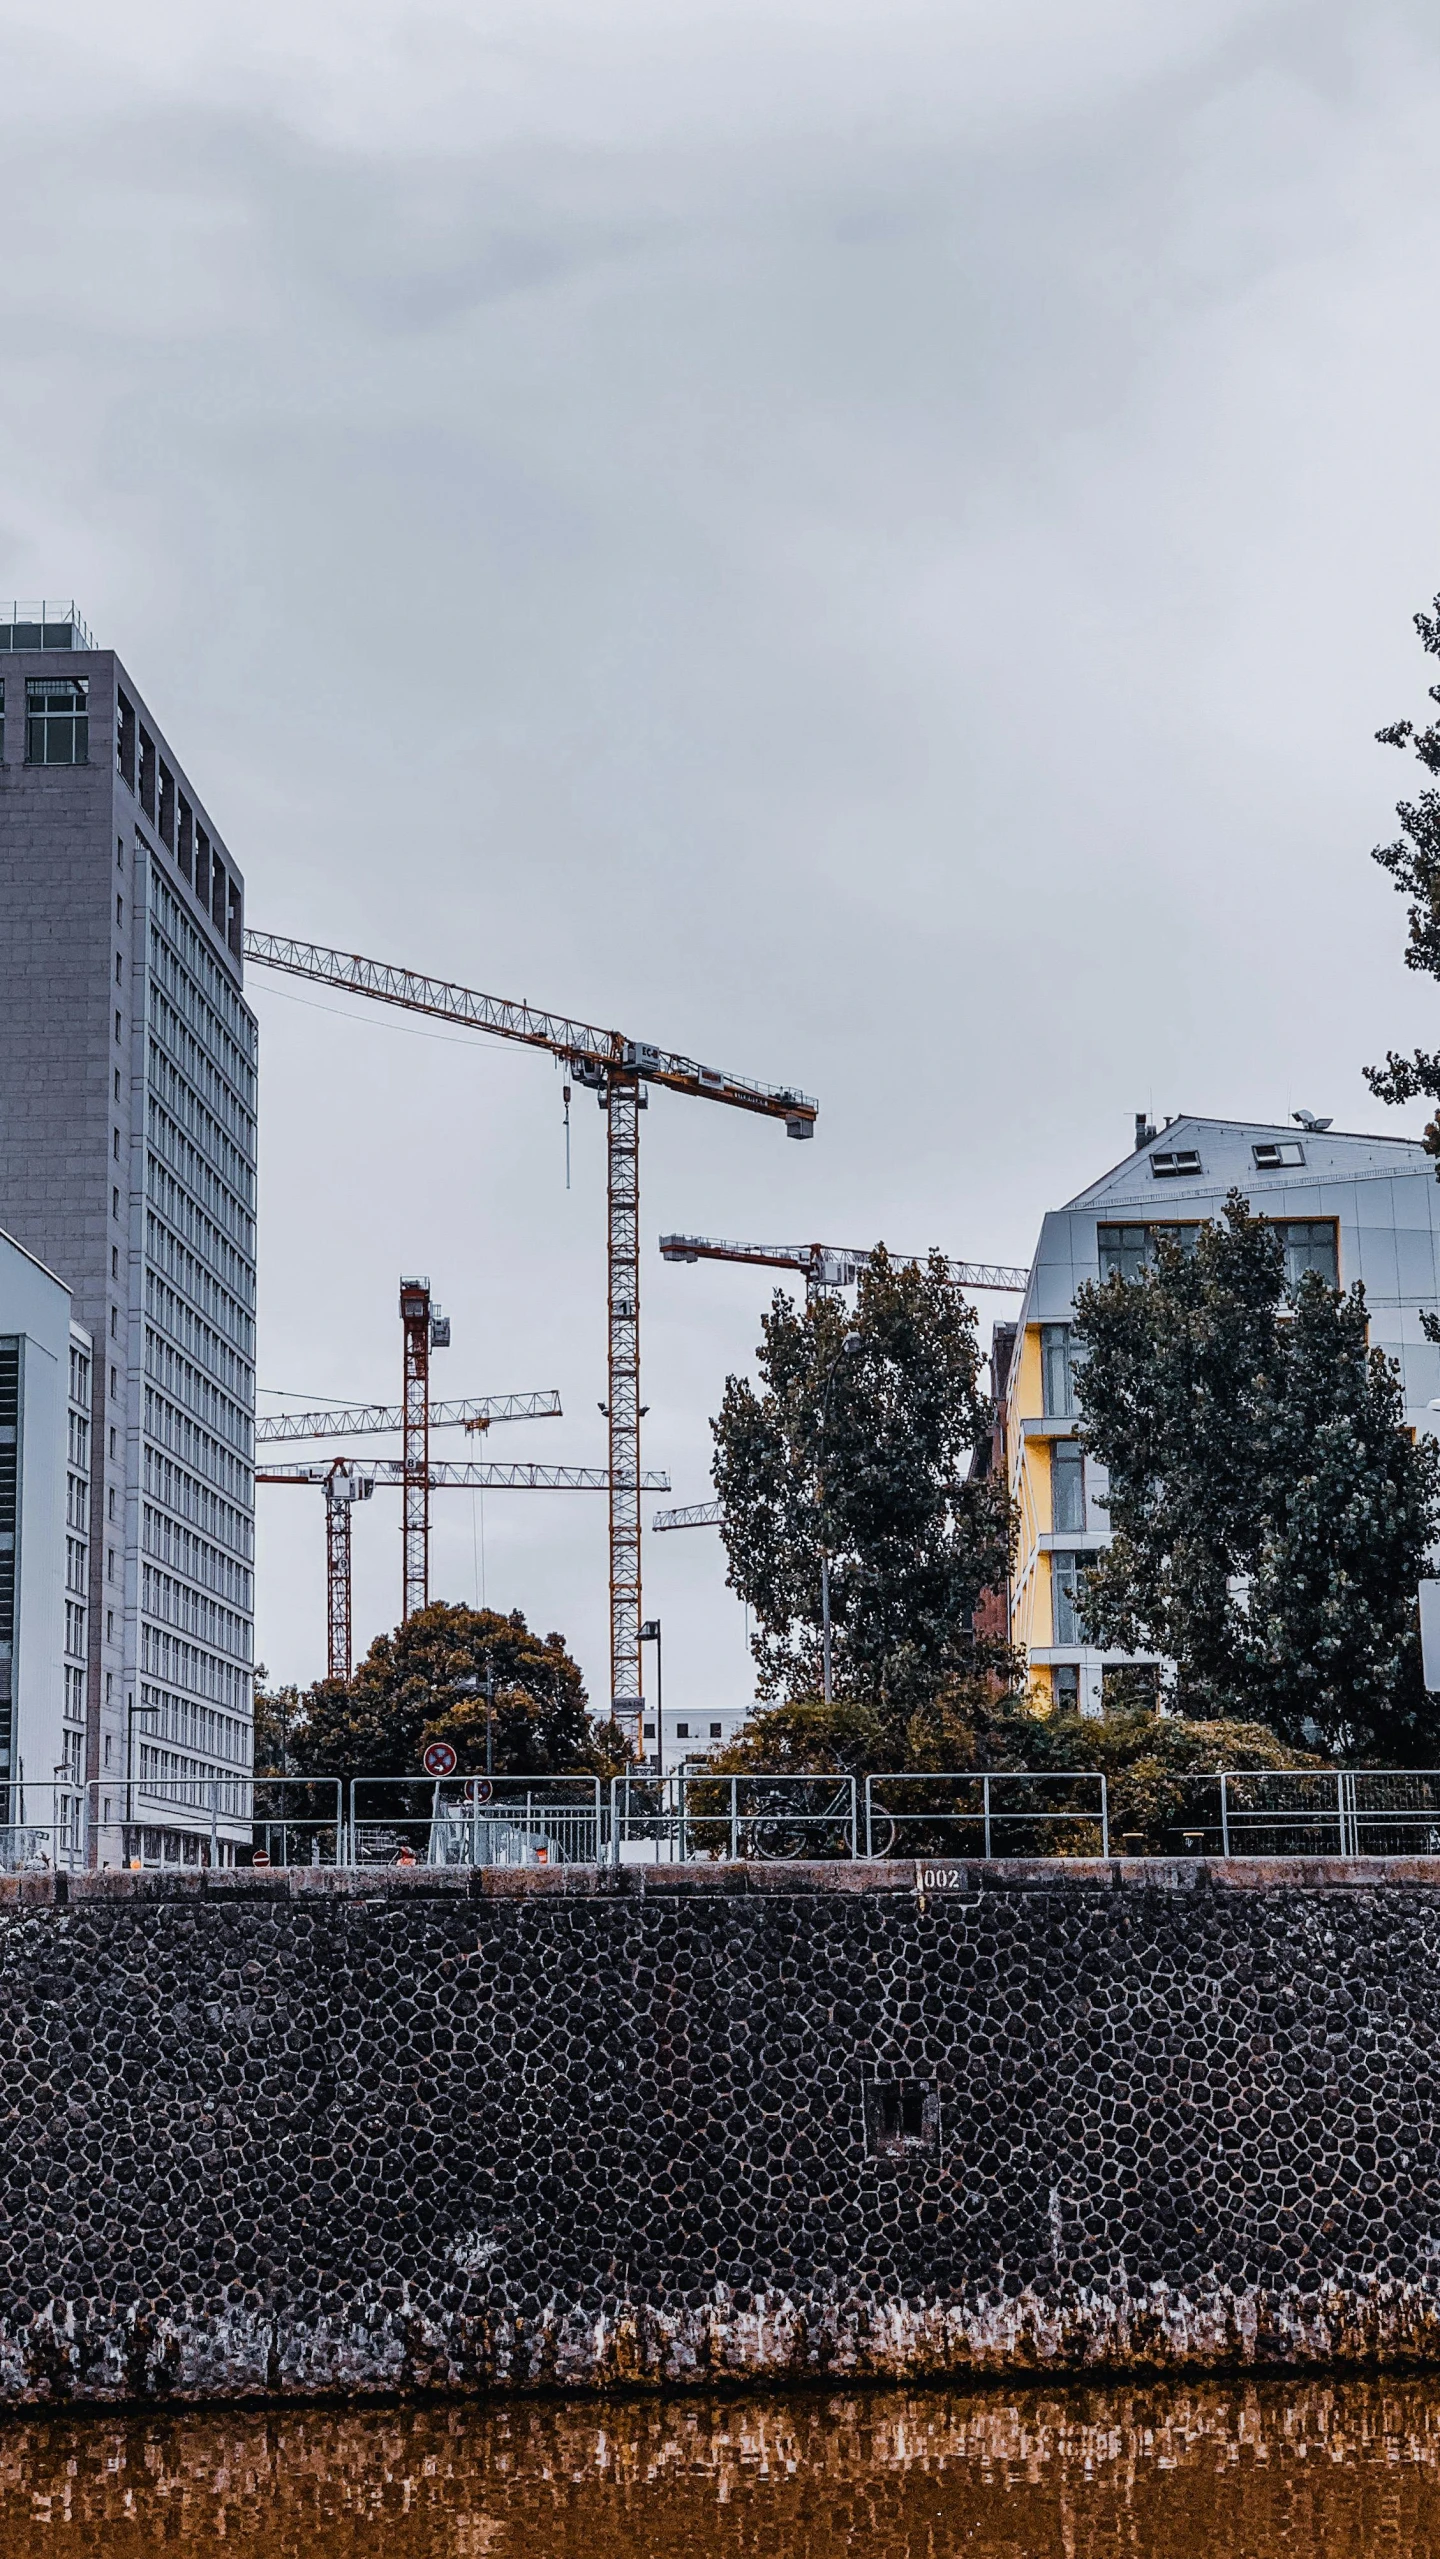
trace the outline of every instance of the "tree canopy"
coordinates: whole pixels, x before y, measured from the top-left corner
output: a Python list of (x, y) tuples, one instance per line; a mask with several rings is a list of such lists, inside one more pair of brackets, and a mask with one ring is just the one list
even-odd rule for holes
[[(1389, 873), (1398, 892), (1409, 899), (1406, 966), (1440, 980), (1440, 791), (1432, 786), (1440, 777), (1440, 719), (1419, 725), (1403, 718), (1377, 732), (1378, 742), (1412, 752), (1431, 781), (1415, 798), (1396, 804), (1402, 832), (1394, 842), (1374, 848), (1372, 858)], [(1397, 1105), (1423, 1096), (1440, 1102), (1440, 1053), (1417, 1050), (1406, 1058), (1391, 1050), (1383, 1067), (1366, 1069), (1366, 1081), (1381, 1099)], [(1413, 621), (1425, 653), (1440, 659), (1440, 596), (1436, 596), (1432, 614), (1417, 613)], [(1431, 1153), (1440, 1156), (1440, 1116), (1439, 1112), (1425, 1131), (1424, 1142)], [(1440, 684), (1428, 686), (1429, 701), (1440, 706)]]
[(455, 1748), (461, 1774), (485, 1770), (487, 1721), (492, 1712), (493, 1767), (499, 1773), (536, 1775), (600, 1769), (608, 1765), (606, 1742), (588, 1718), (583, 1678), (560, 1633), (532, 1634), (523, 1615), (437, 1603), (375, 1641), (349, 1681), (318, 1681), (285, 1711), (295, 1692), (276, 1691), (267, 1701), (264, 1730), (273, 1756), (284, 1730), (292, 1772), (381, 1775), (418, 1771), (423, 1749), (430, 1740), (447, 1739)]
[(1176, 1702), (1188, 1714), (1263, 1722), (1288, 1740), (1357, 1756), (1419, 1754), (1434, 1720), (1420, 1676), (1417, 1589), (1440, 1518), (1440, 1450), (1407, 1432), (1398, 1369), (1368, 1342), (1363, 1287), (1340, 1293), (1311, 1271), (1288, 1287), (1279, 1237), (1232, 1192), (1222, 1222), (1201, 1225), (1192, 1250), (1161, 1240), (1152, 1266), (1133, 1280), (1117, 1274), (1076, 1294), (1077, 1390), (1085, 1446), (1107, 1470), (1112, 1545), (1083, 1574), (1080, 1609), (1093, 1639), (1112, 1649), (1163, 1654), (1176, 1664)]
[(861, 1279), (854, 1313), (827, 1296), (800, 1308), (777, 1290), (757, 1351), (761, 1387), (731, 1375), (716, 1421), (714, 1476), (729, 1562), (728, 1581), (754, 1612), (753, 1651), (764, 1698), (815, 1699), (822, 1687), (822, 1565), (829, 1555), (834, 1697), (870, 1702), (890, 1716), (912, 1709), (953, 1675), (1005, 1650), (976, 1638), (970, 1621), (980, 1594), (1005, 1578), (1010, 1542), (1009, 1506), (1003, 1483), (967, 1473), (970, 1453), (989, 1425), (974, 1311), (950, 1284), (940, 1254), (922, 1265), (892, 1264), (881, 1249)]

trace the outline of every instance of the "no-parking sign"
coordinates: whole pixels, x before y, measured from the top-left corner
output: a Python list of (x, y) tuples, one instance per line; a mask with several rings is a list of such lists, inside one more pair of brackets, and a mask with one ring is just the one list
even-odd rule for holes
[(442, 1778), (453, 1774), (457, 1765), (457, 1754), (453, 1746), (443, 1741), (434, 1741), (425, 1748), (422, 1762), (425, 1772), (435, 1778)]

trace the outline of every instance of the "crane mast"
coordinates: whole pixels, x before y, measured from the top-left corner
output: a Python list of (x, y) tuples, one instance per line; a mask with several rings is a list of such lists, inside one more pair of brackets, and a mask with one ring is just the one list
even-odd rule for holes
[[(607, 1118), (608, 1397), (611, 1705), (642, 1755), (640, 1666), (641, 1580), (638, 1221), (639, 1217), (638, 1117), (649, 1084), (783, 1121), (789, 1138), (812, 1138), (819, 1104), (797, 1088), (764, 1085), (612, 1030), (505, 1000), (359, 955), (246, 929), (244, 957), (254, 964), (545, 1050), (562, 1060), (579, 1084), (594, 1090)], [(411, 1380), (411, 1335), (406, 1320), (406, 1409), (415, 1413), (413, 1436), (407, 1419), (405, 1549), (407, 1616), (412, 1594), (428, 1592), (428, 1339), (425, 1344), (426, 1388)], [(415, 1357), (422, 1355), (416, 1316)]]

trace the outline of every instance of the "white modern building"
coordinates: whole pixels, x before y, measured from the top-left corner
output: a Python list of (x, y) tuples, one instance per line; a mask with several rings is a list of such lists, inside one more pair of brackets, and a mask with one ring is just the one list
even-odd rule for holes
[(1078, 1435), (1072, 1349), (1075, 1295), (1084, 1281), (1142, 1270), (1160, 1233), (1184, 1237), (1202, 1221), (1218, 1217), (1234, 1189), (1281, 1234), (1290, 1275), (1317, 1269), (1342, 1288), (1364, 1282), (1372, 1343), (1399, 1362), (1408, 1422), (1415, 1431), (1434, 1431), (1440, 1421), (1440, 1351), (1422, 1335), (1421, 1311), (1440, 1307), (1440, 1189), (1435, 1162), (1418, 1142), (1400, 1137), (1184, 1116), (1156, 1131), (1137, 1124), (1137, 1145), (1125, 1159), (1044, 1218), (1001, 1395), (1005, 1463), (1019, 1518), (1019, 1539), (1009, 1596), (1009, 1637), (1026, 1655), (1033, 1687), (1056, 1703), (1100, 1712), (1107, 1673), (1133, 1660), (1086, 1645), (1076, 1613), (1076, 1583), (1087, 1557), (1109, 1543), (1105, 1472), (1088, 1460)]
[[(726, 1746), (748, 1721), (749, 1708), (731, 1707), (663, 1709), (663, 1771), (676, 1772), (690, 1761), (702, 1760)], [(658, 1731), (659, 1717), (650, 1711), (647, 1703), (643, 1732), (646, 1759), (653, 1763), (661, 1736)]]
[(84, 1847), (84, 1762), (87, 1698), (90, 1471), (91, 1336), (72, 1320), (70, 1292), (66, 1284), (8, 1235), (0, 1231), (0, 1830), (7, 1863), (78, 1858)]

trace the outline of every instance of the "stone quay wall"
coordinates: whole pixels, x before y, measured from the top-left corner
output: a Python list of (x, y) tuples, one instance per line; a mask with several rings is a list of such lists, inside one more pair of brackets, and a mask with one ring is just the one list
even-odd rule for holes
[(512, 1873), (116, 1875), (9, 1883), (0, 1890), (0, 2400), (150, 2400), (731, 2383), (802, 2378), (1440, 2360), (1440, 1860), (1273, 1864), (1142, 1860), (945, 1866), (792, 1866)]

